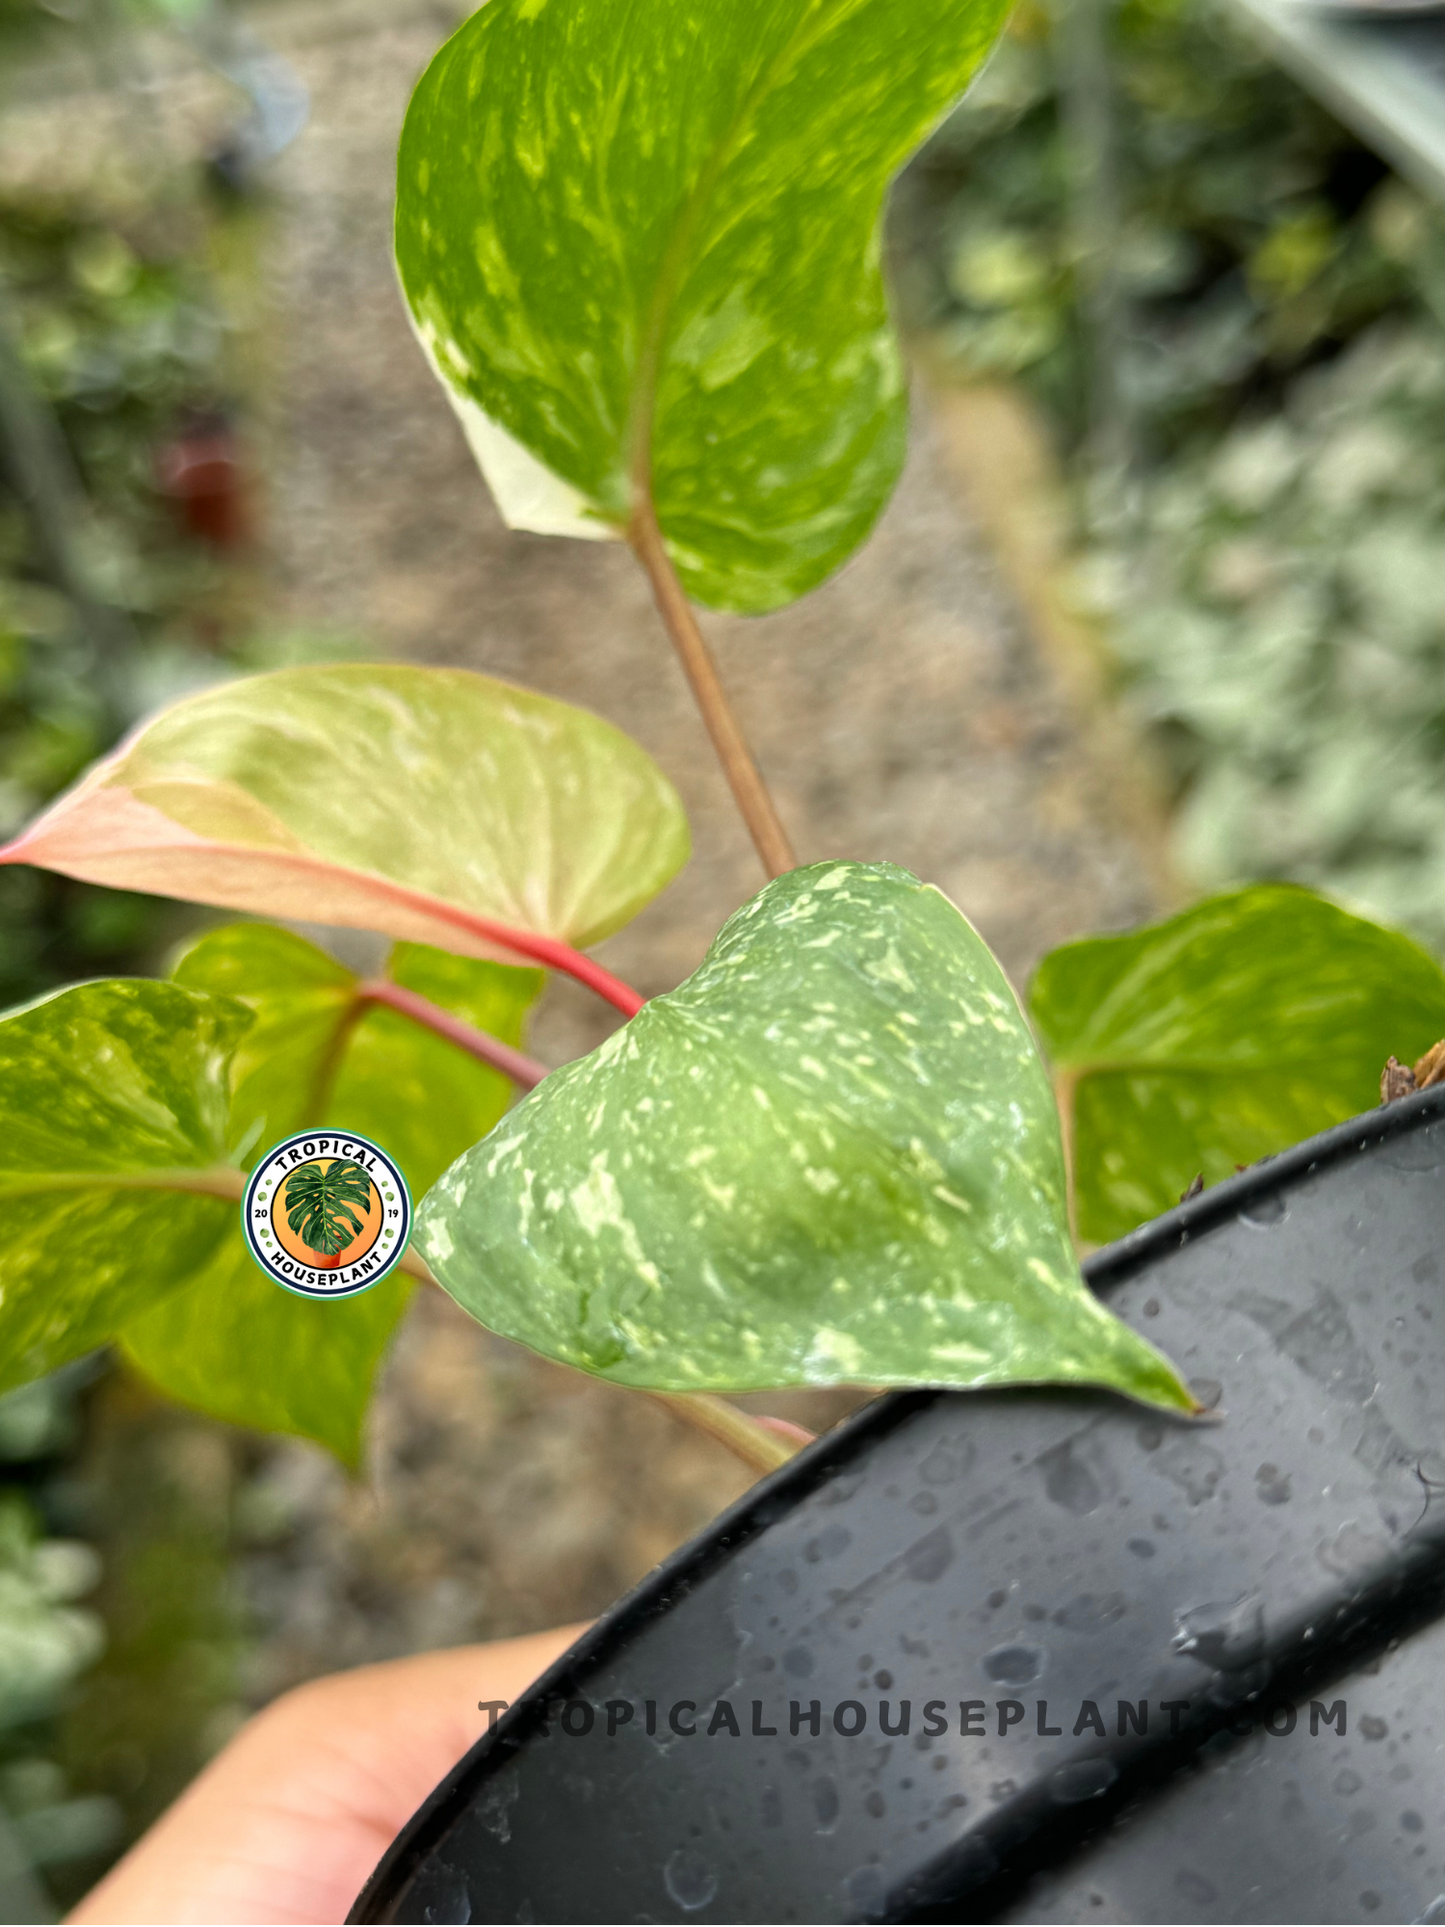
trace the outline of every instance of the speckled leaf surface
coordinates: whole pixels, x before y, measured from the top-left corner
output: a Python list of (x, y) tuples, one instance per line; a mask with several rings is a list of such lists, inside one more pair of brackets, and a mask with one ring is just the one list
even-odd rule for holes
[(982, 1385), (1037, 1381), (1098, 1383), (1185, 1409), (1192, 1401), (1164, 1359), (1103, 1309), (1083, 1285), (1066, 1231), (1062, 1153), (1050, 1083), (1013, 994), (986, 946), (948, 899), (895, 866), (827, 863), (775, 881), (727, 923), (699, 970), (675, 992), (655, 999), (599, 1050), (553, 1074), (447, 1173), (422, 1206), (417, 1243), (443, 1284), (479, 1321), (546, 1354), (623, 1383), (683, 1391), (832, 1383)]
[(455, 404), (507, 520), (546, 532), (603, 535), (626, 525), (638, 489), (649, 488), (672, 557), (690, 593), (713, 606), (756, 612), (781, 605), (819, 581), (861, 542), (893, 488), (905, 451), (905, 385), (880, 270), (880, 214), (888, 180), (968, 85), (1008, 12), (1000, 0), (739, 0), (724, 9), (686, 0), (488, 0), (438, 52), (416, 89), (402, 135), (398, 174), (396, 259), (416, 329)]
[(1029, 989), (1030, 1011), (1074, 1113), (1075, 1178), (1079, 1231), (1087, 1239), (1106, 1242), (1173, 1205), (1197, 1173), (1209, 1183), (1378, 1104), (1380, 1073), (1389, 1055), (1410, 1063), (1445, 1034), (1445, 975), (1432, 957), (1402, 933), (1362, 920), (1307, 890), (1270, 884), (1227, 893), (1136, 933), (1066, 945), (1043, 960)]
[(370, 929), (469, 955), (505, 955), (509, 930), (586, 947), (623, 925), (671, 879), (690, 852), (686, 821), (676, 793), (650, 758), (624, 734), (587, 711), (468, 671), (348, 664), (282, 670), (209, 689), (163, 711), (3, 851), (0, 862), (28, 862), (86, 880), (270, 915)]
[(34, 1377), (106, 1340), (130, 1316), (180, 1286), (210, 1260), (229, 1235), (238, 1239), (235, 1201), (184, 1188), (188, 1178), (227, 1163), (228, 1064), (252, 1016), (237, 1003), (161, 983), (118, 981), (75, 986), (0, 1019), (0, 1388)]
[[(208, 932), (182, 956), (174, 976), (185, 985), (234, 997), (255, 1013), (234, 1060), (231, 1136), (248, 1147), (247, 1166), (277, 1139), (314, 1124), (357, 1131), (379, 1143), (397, 1159), (417, 1199), (460, 1152), (493, 1127), (511, 1102), (512, 1087), (500, 1074), (399, 1013), (357, 1000), (358, 978), (296, 934), (263, 924), (234, 924)], [(135, 1366), (170, 1396), (233, 1422), (315, 1438), (352, 1466), (359, 1460), (365, 1415), (381, 1358), (415, 1286), (399, 1273), (354, 1299), (316, 1304), (277, 1288), (249, 1259), (238, 1230), (195, 1281), (125, 1328), (124, 1347)], [(514, 1046), (523, 1042), (526, 1017), (542, 986), (543, 973), (453, 956), (420, 946), (397, 945), (386, 963), (390, 978)]]

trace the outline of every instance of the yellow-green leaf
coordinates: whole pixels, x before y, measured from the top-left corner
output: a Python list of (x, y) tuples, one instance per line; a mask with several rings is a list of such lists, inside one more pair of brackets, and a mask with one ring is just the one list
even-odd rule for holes
[[(248, 1144), (248, 1165), (278, 1139), (313, 1125), (359, 1132), (395, 1156), (416, 1199), (459, 1153), (494, 1126), (511, 1100), (511, 1086), (498, 1072), (392, 1009), (367, 1003), (356, 976), (296, 934), (263, 924), (235, 924), (208, 932), (180, 959), (175, 978), (190, 987), (225, 994), (252, 1009), (256, 1018), (235, 1056), (231, 1136)], [(355, 1299), (316, 1303), (278, 1289), (250, 1260), (238, 1233), (184, 1290), (125, 1328), (124, 1347), (135, 1366), (171, 1396), (233, 1422), (312, 1437), (353, 1466), (359, 1459), (366, 1408), (388, 1340), (409, 1302), (413, 1281), (397, 1273)], [(508, 1043), (520, 1046), (528, 1011), (542, 987), (543, 974), (399, 944), (387, 964), (389, 978)]]
[(77, 985), (0, 1018), (0, 1389), (31, 1379), (106, 1341), (132, 1316), (199, 1273), (237, 1230), (238, 1174), (229, 1159), (227, 1071), (232, 1052), (252, 1018), (237, 1002), (162, 983), (124, 980)]
[(1136, 932), (1065, 945), (1044, 958), (1029, 989), (1030, 1011), (1072, 1108), (1077, 1210), (1081, 1236), (1106, 1242), (1172, 1206), (1197, 1174), (1210, 1183), (1378, 1104), (1380, 1073), (1389, 1055), (1409, 1064), (1445, 1034), (1445, 972), (1406, 935), (1355, 916), (1306, 889), (1265, 884), (1227, 893)]
[[(256, 1021), (239, 1046), (233, 1068), (232, 1137), (254, 1155), (290, 1133), (316, 1125), (356, 1131), (383, 1145), (398, 1161), (417, 1200), (457, 1155), (493, 1127), (512, 1099), (512, 1086), (500, 1073), (390, 1008), (366, 1002), (362, 980), (310, 942), (274, 925), (239, 923), (210, 930), (188, 949), (175, 968), (176, 982), (238, 999), (254, 1012)], [(453, 956), (419, 945), (399, 944), (390, 952), (385, 976), (513, 1047), (522, 1045), (527, 1017), (544, 983), (543, 972)]]
[(169, 1396), (217, 1417), (258, 1430), (299, 1435), (323, 1444), (351, 1469), (360, 1463), (365, 1414), (379, 1366), (414, 1287), (412, 1279), (395, 1272), (358, 1296), (333, 1302), (312, 1301), (280, 1289), (260, 1271), (238, 1234), (227, 1237), (209, 1264), (186, 1286), (125, 1327), (120, 1343), (130, 1362)]
[(0, 862), (26, 862), (94, 882), (265, 914), (368, 929), (466, 954), (549, 960), (549, 940), (585, 948), (624, 924), (670, 880), (689, 855), (688, 830), (677, 796), (654, 762), (624, 734), (587, 711), (468, 671), (348, 664), (290, 669), (220, 685), (164, 710), (1, 853)]

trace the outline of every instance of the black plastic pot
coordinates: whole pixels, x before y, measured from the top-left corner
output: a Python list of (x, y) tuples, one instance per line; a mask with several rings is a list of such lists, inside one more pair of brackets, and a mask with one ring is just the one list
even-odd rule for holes
[(1341, 1127), (1210, 1191), (1091, 1259), (1090, 1282), (1182, 1365), (1216, 1422), (1169, 1422), (1111, 1395), (1041, 1391), (900, 1394), (880, 1399), (755, 1490), (602, 1620), (448, 1777), (391, 1848), (356, 1905), (353, 1921), (703, 1921), (1326, 1922), (1445, 1920), (1445, 1093), (1437, 1089)]

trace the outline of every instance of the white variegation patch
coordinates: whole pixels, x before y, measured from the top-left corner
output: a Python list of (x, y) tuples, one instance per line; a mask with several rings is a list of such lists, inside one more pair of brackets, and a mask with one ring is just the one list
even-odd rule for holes
[(597, 541), (619, 539), (620, 531), (597, 516), (583, 494), (557, 475), (453, 383), (436, 348), (431, 328), (418, 322), (408, 303), (404, 306), (414, 334), (452, 406), (505, 524), (515, 530)]

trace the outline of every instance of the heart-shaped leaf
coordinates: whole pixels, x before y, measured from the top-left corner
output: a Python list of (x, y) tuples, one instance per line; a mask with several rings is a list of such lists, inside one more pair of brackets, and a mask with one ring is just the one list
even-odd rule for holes
[(0, 1351), (0, 1389), (33, 1378), (103, 1342), (131, 1317), (196, 1274), (237, 1230), (239, 1174), (229, 1160), (227, 1065), (252, 1015), (236, 1002), (161, 983), (120, 980), (76, 986), (0, 1018)]
[(467, 671), (349, 664), (283, 670), (206, 690), (162, 712), (0, 855), (90, 881), (273, 915), (370, 929), (468, 954), (548, 959), (548, 939), (585, 947), (620, 927), (668, 882), (689, 854), (687, 823), (673, 788), (642, 750), (609, 724), (581, 709)]
[(1221, 895), (1138, 932), (1066, 945), (1044, 958), (1029, 989), (1030, 1008), (1072, 1115), (1078, 1228), (1088, 1240), (1109, 1241), (1175, 1203), (1197, 1173), (1211, 1182), (1378, 1104), (1380, 1072), (1390, 1054), (1410, 1063), (1445, 1034), (1445, 972), (1405, 935), (1358, 918), (1307, 890), (1270, 884)]
[[(382, 1144), (397, 1160), (417, 1198), (455, 1157), (501, 1118), (513, 1093), (502, 1075), (396, 1011), (366, 1001), (358, 978), (303, 938), (271, 925), (237, 924), (210, 931), (188, 950), (175, 970), (178, 982), (238, 999), (256, 1014), (234, 1057), (230, 1136), (258, 1155), (278, 1139), (312, 1124), (356, 1131)], [(251, 1261), (237, 1230), (201, 1275), (124, 1329), (124, 1350), (143, 1373), (173, 1397), (233, 1422), (315, 1438), (352, 1466), (359, 1458), (365, 1412), (384, 1349), (411, 1296), (412, 1280), (397, 1273), (353, 1300), (318, 1304), (279, 1290)], [(521, 1045), (526, 1016), (542, 985), (543, 973), (452, 956), (419, 946), (398, 945), (387, 962), (388, 978), (513, 1045)]]
[(1059, 1124), (1047, 1075), (1010, 987), (985, 945), (947, 898), (895, 866), (832, 863), (795, 871), (771, 884), (727, 923), (699, 970), (675, 992), (655, 999), (592, 1055), (555, 1072), (440, 1180), (420, 1210), (417, 1243), (445, 1286), (479, 1321), (552, 1357), (626, 1384), (685, 1391), (854, 1383), (971, 1385), (1086, 1381), (1187, 1410), (1192, 1399), (1162, 1356), (1104, 1310), (1083, 1285), (1067, 1234)]
[(843, 561), (866, 535), (897, 480), (906, 438), (904, 380), (880, 271), (880, 213), (889, 178), (966, 87), (1008, 12), (1001, 0), (764, 0), (746, 7), (702, 9), (677, 0), (488, 0), (438, 52), (414, 93), (399, 152), (396, 246), (400, 276), (420, 339), (447, 387), (504, 515), (516, 526), (585, 536), (620, 531), (647, 493), (685, 586), (708, 604), (757, 613), (795, 598)]

